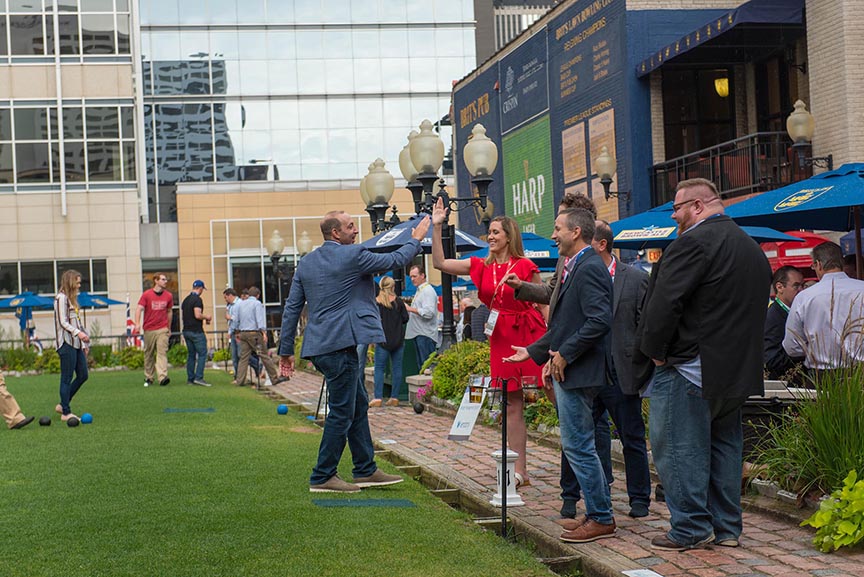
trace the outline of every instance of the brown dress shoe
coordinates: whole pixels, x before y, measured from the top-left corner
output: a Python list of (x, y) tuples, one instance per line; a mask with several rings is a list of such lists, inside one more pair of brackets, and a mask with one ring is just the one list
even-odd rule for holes
[(388, 406), (392, 407), (399, 406), (399, 400), (396, 398), (391, 398), (386, 402), (386, 406)]
[(574, 519), (560, 519), (556, 521), (559, 525), (563, 527), (566, 531), (573, 531), (581, 526), (589, 520), (586, 514), (582, 516)]
[(592, 542), (598, 539), (612, 537), (616, 531), (616, 525), (614, 521), (610, 524), (602, 524), (590, 518), (587, 521), (573, 531), (566, 531), (560, 535), (560, 540), (569, 543), (585, 543)]
[(368, 404), (369, 407), (381, 407), (383, 403), (382, 399), (372, 399)]

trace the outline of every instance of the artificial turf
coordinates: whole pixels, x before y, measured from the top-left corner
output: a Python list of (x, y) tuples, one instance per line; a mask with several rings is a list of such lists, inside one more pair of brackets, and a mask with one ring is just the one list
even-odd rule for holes
[[(92, 413), (94, 423), (69, 429), (52, 410), (58, 401), (58, 375), (7, 377), (7, 384), (28, 416), (52, 415), (52, 425), (41, 428), (36, 421), (21, 431), (0, 430), (0, 574), (5, 577), (188, 576), (311, 576), (527, 576), (551, 574), (525, 551), (475, 527), (467, 516), (449, 508), (412, 480), (388, 488), (363, 490), (360, 495), (310, 494), (307, 481), (317, 453), (320, 430), (297, 414), (277, 415), (275, 403), (248, 389), (231, 386), (227, 374), (207, 371), (212, 388), (185, 385), (184, 371), (171, 371), (172, 385), (144, 387), (141, 371), (94, 372), (71, 404), (75, 414)], [(321, 507), (312, 502), (323, 499), (403, 499), (400, 507)], [(351, 480), (350, 455), (347, 450), (339, 471), (341, 478)], [(379, 459), (379, 466), (389, 473), (396, 469)], [(417, 506), (405, 508), (405, 499)]]

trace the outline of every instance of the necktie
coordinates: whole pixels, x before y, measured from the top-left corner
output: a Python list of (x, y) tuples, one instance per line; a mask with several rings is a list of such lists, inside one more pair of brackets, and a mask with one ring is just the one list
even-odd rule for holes
[(569, 264), (572, 258), (573, 257), (565, 257), (562, 276), (562, 285), (564, 281), (565, 282), (569, 274)]

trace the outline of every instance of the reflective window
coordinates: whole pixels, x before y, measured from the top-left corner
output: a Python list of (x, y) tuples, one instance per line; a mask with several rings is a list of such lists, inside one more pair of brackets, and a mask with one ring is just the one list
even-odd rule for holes
[(267, 37), (265, 32), (261, 31), (250, 31), (242, 30), (239, 35), (240, 60), (263, 60), (267, 59)]
[(377, 59), (356, 59), (353, 61), (354, 73), (354, 91), (358, 93), (378, 93), (382, 92), (382, 81), (381, 61)]
[(370, 30), (361, 29), (352, 31), (352, 50), (354, 58), (373, 58), (377, 59), (380, 55), (379, 40), (380, 35), (379, 31), (374, 29)]
[(225, 31), (219, 30), (212, 30), (209, 32), (210, 40), (210, 47), (211, 57), (214, 59), (234, 60), (239, 59), (239, 54), (238, 33), (234, 30)]
[(324, 58), (351, 58), (354, 54), (352, 48), (352, 35), (350, 30), (326, 30), (323, 37)]
[(114, 34), (114, 16), (109, 14), (81, 14), (81, 30), (82, 54), (114, 54), (116, 50)]
[(327, 162), (326, 135), (326, 130), (301, 130), (300, 135), (301, 159), (301, 163), (322, 163)]
[(270, 60), (268, 64), (270, 91), (271, 94), (294, 94), (298, 93), (297, 62), (288, 60)]
[(436, 73), (436, 58), (410, 58), (410, 91), (415, 92), (435, 92), (438, 85), (438, 81)]
[(326, 107), (326, 102), (323, 100), (299, 100), (299, 115), (301, 128), (326, 128), (327, 124)]
[(292, 23), (295, 21), (294, 14), (294, 2), (283, 0), (269, 0), (267, 8), (267, 19), (270, 24), (281, 24)]
[(8, 32), (8, 28), (6, 19), (5, 15), (0, 15), (0, 56), (6, 56), (8, 53), (7, 42)]
[(9, 184), (13, 182), (13, 173), (14, 171), (12, 150), (13, 146), (11, 143), (4, 143), (0, 142), (0, 183), (5, 184)]
[(209, 41), (209, 34), (205, 31), (191, 31), (185, 31), (179, 36), (180, 44), (180, 49), (179, 53), (182, 59), (205, 59), (210, 56)]
[(18, 262), (14, 263), (0, 263), (0, 295), (7, 296), (15, 295), (19, 294), (18, 271)]
[(436, 52), (435, 33), (433, 29), (413, 29), (410, 34), (410, 42), (408, 43), (407, 50), (408, 55), (412, 57), (429, 57), (434, 56)]
[(317, 60), (302, 60), (297, 62), (298, 86), (300, 94), (323, 94), (325, 90), (325, 81), (324, 77), (321, 73), (323, 66), (323, 61)]
[(33, 140), (48, 139), (49, 135), (48, 127), (47, 108), (18, 108), (14, 110), (15, 125), (15, 136), (16, 140)]
[(268, 59), (273, 60), (292, 60), (297, 57), (296, 48), (296, 39), (293, 31), (276, 31), (272, 30), (267, 32), (267, 51)]
[[(78, 15), (64, 14), (60, 14), (58, 18), (59, 37), (60, 47), (60, 54), (69, 55), (79, 54), (80, 46), (80, 39), (78, 23)], [(53, 55), (55, 52), (55, 44), (53, 18), (46, 18), (46, 33), (47, 53)]]
[(323, 33), (318, 30), (299, 30), (296, 32), (297, 46), (297, 57), (300, 59), (319, 59), (324, 57), (323, 42)]
[(327, 126), (331, 128), (352, 128), (356, 125), (355, 112), (352, 100), (344, 99), (332, 98), (327, 101)]
[[(279, 163), (300, 163), (300, 135), (299, 130), (271, 130), (272, 143), (273, 161)], [(285, 178), (280, 172), (280, 177)]]
[(179, 22), (182, 24), (200, 24), (208, 21), (207, 0), (182, 0), (178, 3), (179, 9)]
[(43, 34), (43, 15), (9, 15), (9, 29), (15, 32), (10, 35), (11, 55), (45, 55), (45, 44)]
[(326, 91), (329, 94), (349, 94), (354, 92), (354, 66), (352, 60), (344, 59), (339, 60), (329, 60), (325, 61)]
[[(235, 0), (209, 0), (209, 20), (213, 23), (224, 23), (228, 24), (237, 22), (237, 12), (238, 2)], [(289, 4), (291, 2), (283, 2)]]
[(370, 99), (365, 99), (361, 98), (354, 101), (356, 124), (359, 127), (379, 127), (383, 126), (383, 114), (382, 101), (380, 98)]
[[(330, 129), (328, 132), (328, 162), (334, 162), (355, 163), (357, 160), (357, 143), (355, 129)], [(365, 157), (366, 152), (364, 149), (363, 153)]]
[(21, 287), (23, 291), (30, 291), (39, 294), (55, 294), (54, 271), (54, 263), (50, 261), (47, 262), (24, 262), (20, 263), (21, 278)]
[(274, 130), (293, 129), (299, 128), (298, 102), (294, 100), (272, 100), (270, 103), (270, 118), (271, 126)]
[[(298, 23), (319, 23), (322, 21), (321, 14), (321, 0), (294, 0), (294, 5), (295, 21)], [(278, 0), (271, 1), (271, 5), (278, 2)], [(360, 2), (363, 4), (372, 2)], [(358, 4), (356, 2), (351, 4)]]
[(266, 23), (265, 10), (265, 0), (243, 0), (240, 8), (238, 11), (238, 19), (240, 23), (255, 24), (262, 24)]
[[(355, 23), (374, 23), (379, 21), (378, 2), (370, 1), (356, 1), (351, 2), (351, 21)], [(384, 10), (386, 14), (389, 10), (389, 0), (387, 1), (388, 8)]]
[(406, 58), (385, 58), (380, 61), (381, 68), (382, 86), (384, 92), (390, 92), (405, 93), (409, 92), (410, 82), (410, 77), (409, 60)]
[(0, 141), (8, 140), (12, 141), (12, 113), (11, 109), (0, 109)]
[(143, 5), (148, 5), (150, 8), (148, 17), (144, 24), (165, 24), (172, 25), (177, 23), (179, 19), (178, 7), (181, 0), (148, 0), (140, 2)]
[(244, 61), (240, 67), (240, 84), (242, 92), (246, 94), (264, 95), (268, 94), (268, 63), (263, 60), (258, 61)]

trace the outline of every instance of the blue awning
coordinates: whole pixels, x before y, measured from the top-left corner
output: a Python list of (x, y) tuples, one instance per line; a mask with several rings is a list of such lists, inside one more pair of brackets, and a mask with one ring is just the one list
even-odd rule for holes
[[(697, 47), (713, 41), (735, 28), (743, 29), (750, 25), (803, 25), (804, 0), (750, 0), (736, 9), (710, 21), (676, 41), (664, 47), (641, 62), (636, 68), (637, 77), (645, 76), (670, 60), (686, 53)], [(767, 36), (761, 28), (752, 38), (753, 46), (762, 46)], [(745, 48), (747, 43), (738, 41), (727, 46), (728, 51)], [(717, 62), (730, 62), (728, 58), (722, 57)], [(778, 44), (774, 44), (775, 50)]]

